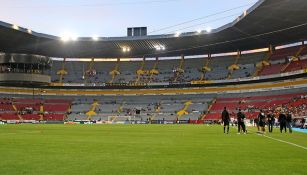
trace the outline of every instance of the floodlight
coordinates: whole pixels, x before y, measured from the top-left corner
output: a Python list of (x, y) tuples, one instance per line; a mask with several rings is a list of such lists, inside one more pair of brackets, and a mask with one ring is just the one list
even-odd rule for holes
[(178, 31), (177, 33), (176, 31), (175, 37), (179, 37), (181, 34), (182, 33)]
[(13, 29), (18, 30), (19, 30), (19, 26), (15, 24), (13, 24), (12, 27)]
[(206, 30), (209, 34), (212, 30), (210, 27), (207, 27)]
[(99, 40), (99, 37), (95, 35), (92, 37), (92, 40), (97, 41)]

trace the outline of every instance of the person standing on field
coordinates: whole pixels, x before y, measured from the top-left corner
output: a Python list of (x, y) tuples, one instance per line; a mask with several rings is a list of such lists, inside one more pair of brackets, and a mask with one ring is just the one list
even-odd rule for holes
[(239, 112), (237, 114), (238, 128), (238, 133), (239, 135), (241, 131), (241, 127), (242, 129), (244, 134), (246, 134), (246, 130), (244, 120), (246, 117), (245, 116), (241, 111), (241, 109), (239, 109)]
[(224, 109), (222, 113), (222, 121), (224, 125), (224, 132), (225, 134), (226, 125), (227, 127), (227, 135), (229, 132), (229, 128), (230, 118), (229, 113), (226, 108), (225, 106)]
[(261, 109), (260, 112), (258, 115), (259, 126), (263, 135), (265, 132), (265, 115), (263, 111)]
[(267, 113), (268, 124), (268, 128), (270, 133), (274, 132), (273, 131), (273, 127), (275, 122), (275, 117), (272, 112), (271, 110), (268, 115)]
[(292, 133), (292, 116), (290, 112), (288, 110), (286, 117), (286, 125), (289, 130), (289, 133)]
[(254, 125), (256, 125), (257, 129), (258, 134), (260, 131), (258, 118), (257, 116), (254, 120)]
[(280, 124), (280, 132), (282, 133), (283, 128), (284, 129), (286, 134), (287, 131), (286, 126), (286, 116), (282, 110), (279, 115), (278, 121)]

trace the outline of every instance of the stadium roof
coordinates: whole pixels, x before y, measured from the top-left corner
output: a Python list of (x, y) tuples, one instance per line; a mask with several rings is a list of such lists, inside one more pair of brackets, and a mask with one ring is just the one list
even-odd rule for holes
[(209, 31), (183, 33), (178, 36), (176, 34), (158, 35), (153, 35), (138, 37), (103, 37), (97, 38), (87, 37), (79, 38), (74, 41), (63, 41), (63, 38), (39, 33), (14, 25), (3, 22), (0, 22), (0, 52), (12, 53), (35, 54), (43, 55), (52, 57), (79, 58), (116, 58), (165, 56), (192, 55), (210, 54), (232, 52), (238, 50), (248, 50), (267, 47), (269, 44), (276, 45), (288, 44), (292, 42), (303, 41), (307, 40), (307, 17), (306, 13), (307, 5), (307, 0), (260, 0), (240, 16), (234, 21), (221, 27), (208, 32)]

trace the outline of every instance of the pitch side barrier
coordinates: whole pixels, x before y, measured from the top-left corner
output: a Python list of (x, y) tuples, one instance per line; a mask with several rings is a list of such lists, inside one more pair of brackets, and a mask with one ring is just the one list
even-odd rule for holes
[[(144, 83), (133, 84), (125, 83), (115, 84), (117, 83), (110, 84), (106, 83), (96, 84), (72, 84), (74, 83), (66, 84), (53, 84), (48, 86), (38, 85), (26, 86), (29, 88), (33, 88), (56, 89), (148, 89), (171, 88), (187, 88), (192, 87), (190, 88), (196, 87), (194, 88), (201, 87), (217, 87), (231, 85), (236, 85), (253, 84), (258, 83), (275, 82), (279, 81), (288, 80), (307, 77), (307, 70), (296, 71), (292, 72), (273, 75), (253, 77), (233, 79), (227, 80), (222, 80), (200, 81), (195, 81), (184, 83), (152, 83), (148, 84)], [(24, 87), (24, 85), (16, 84), (1, 84), (0, 86), (5, 86), (20, 87)]]

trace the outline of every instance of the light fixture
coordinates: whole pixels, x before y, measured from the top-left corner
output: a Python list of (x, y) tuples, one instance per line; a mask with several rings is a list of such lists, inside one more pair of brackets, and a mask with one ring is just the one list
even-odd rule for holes
[(78, 40), (78, 36), (74, 35), (73, 35), (70, 37), (72, 41), (77, 41)]
[(213, 30), (209, 27), (207, 27), (206, 30), (207, 33), (209, 33)]
[(15, 24), (13, 24), (12, 27), (13, 29), (18, 30), (19, 30), (19, 26)]
[(63, 35), (61, 38), (61, 40), (65, 42), (70, 40), (70, 36), (68, 35)]
[(165, 50), (166, 49), (165, 46), (161, 45), (157, 45), (155, 46), (154, 46), (157, 51)]
[(243, 13), (244, 17), (245, 16), (247, 15), (247, 11), (245, 10)]
[(74, 34), (71, 34), (67, 33), (61, 36), (61, 40), (64, 42), (71, 41), (77, 41), (78, 40), (78, 36)]
[(124, 52), (130, 52), (131, 49), (128, 47), (123, 47), (122, 50)]
[(27, 28), (27, 32), (30, 34), (32, 34), (32, 30), (28, 29)]
[(99, 37), (95, 35), (92, 37), (92, 40), (97, 41), (99, 40)]

